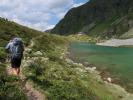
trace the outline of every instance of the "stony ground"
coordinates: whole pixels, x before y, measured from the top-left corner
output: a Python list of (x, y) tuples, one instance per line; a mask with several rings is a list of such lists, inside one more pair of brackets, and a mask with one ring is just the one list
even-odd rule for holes
[(133, 38), (129, 39), (114, 39), (108, 40), (102, 43), (97, 43), (97, 45), (110, 46), (118, 47), (119, 46), (127, 46), (125, 45), (129, 46), (133, 45)]
[[(22, 87), (28, 99), (29, 100), (46, 100), (43, 98), (45, 98), (43, 94), (39, 91), (33, 87), (32, 83), (28, 82), (24, 75), (21, 73), (20, 75), (21, 83), (23, 87)], [(11, 72), (12, 74), (11, 67), (8, 66), (7, 69), (7, 73), (8, 75), (12, 75)]]

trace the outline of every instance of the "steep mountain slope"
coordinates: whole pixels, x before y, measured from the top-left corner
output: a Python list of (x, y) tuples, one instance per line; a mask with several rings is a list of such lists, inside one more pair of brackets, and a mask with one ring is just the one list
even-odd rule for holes
[(133, 1), (131, 0), (91, 0), (85, 4), (81, 6), (76, 8), (72, 8), (66, 15), (55, 27), (52, 31), (52, 33), (62, 34), (64, 35), (73, 34), (79, 32), (84, 32), (90, 35), (95, 35), (106, 36), (111, 37), (109, 36), (115, 35), (119, 36), (129, 30), (133, 25), (133, 19), (132, 15), (133, 9)]

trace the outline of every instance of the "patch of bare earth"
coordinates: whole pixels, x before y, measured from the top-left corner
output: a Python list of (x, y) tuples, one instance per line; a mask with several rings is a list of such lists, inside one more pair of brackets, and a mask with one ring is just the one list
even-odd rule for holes
[[(44, 94), (39, 91), (35, 89), (31, 83), (27, 81), (26, 77), (21, 73), (20, 76), (22, 88), (24, 92), (28, 99), (29, 100), (46, 100)], [(7, 66), (6, 71), (7, 75), (12, 75), (12, 71), (11, 67)]]

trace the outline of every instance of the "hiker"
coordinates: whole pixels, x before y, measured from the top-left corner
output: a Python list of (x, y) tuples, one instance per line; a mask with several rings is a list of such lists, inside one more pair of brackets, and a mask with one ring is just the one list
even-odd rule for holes
[(21, 38), (13, 38), (15, 39), (11, 40), (10, 41), (7, 45), (5, 49), (10, 53), (11, 64), (12, 70), (13, 75), (19, 75), (20, 71), (20, 67), (22, 58), (23, 56), (24, 46)]

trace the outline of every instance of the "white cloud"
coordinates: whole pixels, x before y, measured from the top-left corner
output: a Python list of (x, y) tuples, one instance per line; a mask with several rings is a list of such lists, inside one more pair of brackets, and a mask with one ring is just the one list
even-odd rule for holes
[(60, 13), (56, 16), (60, 19), (62, 19), (65, 15), (67, 12), (62, 12)]
[(47, 29), (51, 29), (55, 27), (55, 25), (50, 25), (45, 28)]
[(73, 5), (73, 7), (77, 7), (83, 5), (85, 3), (77, 3)]
[(45, 30), (54, 27), (56, 23), (54, 23), (54, 19), (52, 24), (51, 22), (53, 21), (50, 21), (54, 18), (60, 19), (64, 17), (64, 16), (68, 10), (69, 9), (73, 7), (76, 7), (81, 4), (74, 4), (74, 0), (1, 0), (0, 3), (0, 16), (3, 17), (7, 18), (23, 25), (27, 26), (40, 30)]

